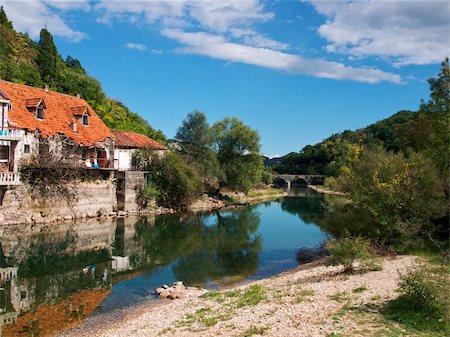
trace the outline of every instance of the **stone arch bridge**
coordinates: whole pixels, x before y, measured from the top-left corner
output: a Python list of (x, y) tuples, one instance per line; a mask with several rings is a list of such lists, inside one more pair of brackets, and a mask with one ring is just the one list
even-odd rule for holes
[(314, 182), (318, 182), (323, 183), (326, 177), (325, 175), (297, 175), (277, 174), (273, 174), (272, 177), (275, 181), (275, 179), (280, 179), (286, 182), (287, 184), (287, 188), (290, 189), (291, 187), (291, 183), (296, 180), (301, 180), (305, 181), (307, 185), (311, 185), (313, 181)]

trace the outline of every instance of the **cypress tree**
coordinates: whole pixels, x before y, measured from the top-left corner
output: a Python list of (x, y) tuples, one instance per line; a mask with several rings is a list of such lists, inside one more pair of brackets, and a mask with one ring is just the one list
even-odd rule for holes
[(0, 6), (0, 25), (1, 25), (9, 29), (12, 29), (13, 27), (11, 21), (9, 21), (3, 8), (3, 6)]
[(38, 64), (42, 79), (45, 81), (43, 82), (50, 84), (55, 82), (57, 74), (57, 67), (58, 55), (56, 47), (52, 36), (50, 32), (46, 29), (42, 29), (40, 33), (40, 40), (38, 46), (37, 64)]

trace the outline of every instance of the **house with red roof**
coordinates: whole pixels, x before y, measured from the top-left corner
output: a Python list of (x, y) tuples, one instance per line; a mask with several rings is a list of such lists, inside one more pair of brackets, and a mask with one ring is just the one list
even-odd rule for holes
[(133, 153), (140, 149), (147, 148), (153, 150), (155, 154), (159, 155), (163, 155), (167, 150), (167, 148), (158, 142), (142, 134), (126, 131), (113, 130), (115, 137), (114, 164), (114, 168), (120, 171), (125, 171), (134, 169), (132, 162)]
[(113, 169), (114, 142), (115, 136), (97, 115), (85, 100), (77, 96), (72, 96), (60, 93), (28, 86), (0, 80), (0, 185), (13, 185), (19, 183), (19, 164), (34, 155), (39, 156), (46, 152), (56, 156), (65, 157), (70, 157), (80, 163), (80, 167), (90, 166)]

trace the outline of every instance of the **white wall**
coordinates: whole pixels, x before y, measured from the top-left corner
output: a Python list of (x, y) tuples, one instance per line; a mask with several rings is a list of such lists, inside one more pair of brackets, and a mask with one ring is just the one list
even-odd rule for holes
[(132, 158), (133, 153), (136, 149), (124, 149), (116, 148), (114, 152), (114, 168), (120, 170), (118, 171), (122, 171), (131, 170)]

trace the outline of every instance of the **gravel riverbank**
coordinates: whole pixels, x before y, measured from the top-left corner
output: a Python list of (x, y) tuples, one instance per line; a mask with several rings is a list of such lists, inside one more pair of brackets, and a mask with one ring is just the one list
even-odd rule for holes
[(157, 305), (141, 305), (113, 318), (101, 317), (89, 319), (81, 326), (59, 336), (63, 337), (81, 336), (97, 337), (180, 336), (192, 337), (209, 336), (317, 336), (333, 336), (333, 334), (350, 334), (354, 336), (363, 336), (376, 335), (380, 329), (385, 329), (386, 325), (378, 311), (387, 301), (398, 296), (396, 291), (401, 273), (405, 273), (413, 265), (416, 258), (411, 255), (383, 259), (383, 270), (359, 274), (346, 275), (342, 273), (342, 267), (331, 267), (315, 264), (289, 271), (273, 277), (219, 292), (211, 292), (205, 296), (195, 295), (171, 301), (162, 301)]

